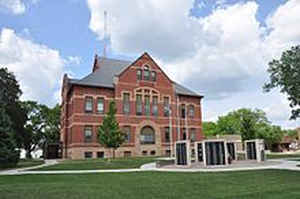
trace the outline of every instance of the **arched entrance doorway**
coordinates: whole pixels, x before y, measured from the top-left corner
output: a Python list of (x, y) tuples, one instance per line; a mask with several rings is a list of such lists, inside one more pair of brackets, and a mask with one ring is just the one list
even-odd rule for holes
[(161, 149), (162, 151), (161, 144), (161, 134), (159, 126), (154, 122), (149, 120), (145, 120), (143, 121), (137, 125), (136, 129), (135, 138), (135, 144), (136, 154), (142, 156), (151, 156), (155, 155), (157, 156), (161, 155)]

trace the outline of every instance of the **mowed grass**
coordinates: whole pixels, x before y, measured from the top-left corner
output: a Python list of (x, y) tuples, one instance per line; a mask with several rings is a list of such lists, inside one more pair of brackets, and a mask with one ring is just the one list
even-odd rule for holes
[(272, 170), (262, 170), (260, 171), (234, 172), (214, 173), (186, 173), (164, 172), (146, 172), (124, 173), (79, 174), (51, 175), (33, 175), (11, 176), (0, 176), (0, 198), (3, 199), (37, 199), (41, 198), (46, 199), (92, 199), (96, 198), (107, 199), (169, 199), (186, 199), (268, 199), (300, 198), (300, 173), (294, 171)]
[(282, 159), (295, 158), (299, 158), (300, 160), (300, 153), (290, 154), (281, 154), (271, 153), (273, 154), (268, 154), (267, 157), (269, 159)]
[(56, 165), (49, 166), (40, 168), (35, 170), (45, 171), (48, 170), (89, 170), (110, 169), (121, 169), (138, 168), (144, 164), (148, 163), (153, 162), (158, 158), (156, 157), (135, 157), (130, 158), (118, 158), (109, 160), (107, 159), (98, 159), (76, 160), (65, 160)]
[(4, 168), (6, 169), (2, 168), (2, 169), (0, 167), (0, 170), (4, 170), (11, 169), (22, 168), (36, 166), (43, 164), (44, 164), (44, 160), (25, 159), (20, 159), (17, 165), (15, 166), (17, 167), (11, 168)]

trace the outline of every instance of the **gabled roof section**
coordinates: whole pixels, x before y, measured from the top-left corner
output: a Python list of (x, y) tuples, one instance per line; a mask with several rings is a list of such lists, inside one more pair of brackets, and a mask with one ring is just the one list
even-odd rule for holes
[[(139, 58), (134, 61), (135, 62), (113, 59), (101, 57), (95, 57), (99, 60), (97, 60), (97, 64), (99, 64), (99, 68), (85, 77), (81, 79), (69, 79), (68, 83), (72, 85), (76, 85), (87, 86), (97, 87), (114, 88), (114, 77), (119, 75), (123, 73), (130, 66), (135, 64), (135, 63)], [(199, 95), (195, 92), (171, 80), (170, 80), (173, 84), (174, 85), (176, 94), (181, 95), (193, 96), (198, 97), (204, 97), (200, 95)], [(144, 53), (141, 57), (146, 55), (147, 56), (157, 65), (153, 59), (152, 60), (151, 56), (146, 53)], [(163, 72), (165, 76), (169, 78), (169, 77)]]
[(155, 61), (147, 52), (145, 52), (131, 64), (129, 64), (131, 65), (121, 71), (119, 71), (121, 72), (115, 75), (119, 76), (124, 73), (128, 68), (129, 70), (129, 67), (133, 65), (139, 60), (144, 57), (146, 57), (150, 59), (159, 69), (167, 79), (171, 82), (173, 82), (168, 76)]

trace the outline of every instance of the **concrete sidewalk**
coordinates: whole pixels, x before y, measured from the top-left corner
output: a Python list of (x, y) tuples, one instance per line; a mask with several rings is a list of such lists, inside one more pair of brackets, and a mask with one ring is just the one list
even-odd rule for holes
[(113, 173), (136, 172), (150, 171), (171, 172), (216, 172), (239, 171), (261, 170), (270, 169), (278, 169), (287, 170), (300, 171), (300, 167), (296, 167), (300, 162), (281, 159), (275, 160), (270, 160), (270, 162), (275, 162), (278, 164), (272, 164), (264, 166), (252, 166), (234, 167), (204, 168), (188, 168), (184, 167), (168, 168), (156, 168), (156, 163), (150, 163), (143, 165), (139, 168), (135, 169), (124, 169), (102, 170), (77, 170), (55, 171), (28, 171), (30, 170), (39, 168), (56, 164), (59, 163), (55, 160), (48, 160), (45, 164), (33, 167), (27, 168), (18, 169), (2, 171), (1, 170), (0, 175), (15, 175), (38, 174), (76, 174), (99, 173)]
[(22, 174), (30, 171), (27, 170), (31, 170), (40, 168), (53, 165), (58, 164), (58, 161), (56, 160), (45, 160), (45, 163), (41, 165), (29, 167), (14, 169), (10, 169), (2, 171), (0, 171), (0, 175), (13, 175)]

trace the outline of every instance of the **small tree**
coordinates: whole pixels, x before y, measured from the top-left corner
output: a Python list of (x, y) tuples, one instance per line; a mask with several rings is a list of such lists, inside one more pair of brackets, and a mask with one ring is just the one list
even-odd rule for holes
[(115, 115), (117, 111), (116, 106), (114, 101), (111, 101), (109, 105), (109, 111), (105, 117), (104, 117), (102, 125), (99, 127), (98, 132), (98, 140), (100, 144), (106, 146), (104, 147), (109, 148), (113, 150), (113, 160), (115, 157), (115, 150), (121, 146), (125, 140), (124, 134), (120, 131), (119, 125), (116, 119)]

